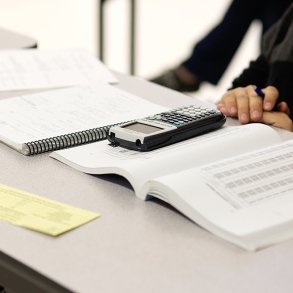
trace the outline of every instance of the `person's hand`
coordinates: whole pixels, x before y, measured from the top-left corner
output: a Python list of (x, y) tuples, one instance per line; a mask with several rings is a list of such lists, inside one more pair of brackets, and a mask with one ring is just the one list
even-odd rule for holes
[[(220, 101), (217, 104), (217, 108), (227, 116), (230, 117), (238, 118), (241, 124), (246, 124), (252, 122), (261, 122), (263, 118), (263, 111), (272, 111), (276, 104), (279, 96), (278, 90), (274, 86), (269, 86), (263, 89), (262, 90), (265, 95), (264, 98), (260, 97), (255, 91), (254, 85), (248, 85), (250, 86), (236, 88), (231, 90), (224, 94)], [(289, 114), (289, 109), (286, 103), (283, 102), (277, 105), (278, 111), (283, 112)]]

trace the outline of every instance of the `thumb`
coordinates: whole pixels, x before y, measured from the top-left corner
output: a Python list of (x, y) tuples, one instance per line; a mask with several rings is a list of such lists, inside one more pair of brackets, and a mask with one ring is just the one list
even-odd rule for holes
[(292, 121), (286, 113), (280, 112), (263, 112), (262, 122), (268, 125), (269, 125), (280, 128), (287, 129), (285, 130), (293, 131), (293, 126)]

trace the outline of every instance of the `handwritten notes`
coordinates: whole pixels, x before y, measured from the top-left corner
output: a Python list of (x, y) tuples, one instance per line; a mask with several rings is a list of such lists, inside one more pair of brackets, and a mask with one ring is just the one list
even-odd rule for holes
[(7, 221), (15, 225), (19, 226), (43, 233), (53, 236), (57, 236), (91, 221), (99, 217), (99, 214), (81, 209), (36, 195), (0, 184), (0, 220)]
[(22, 143), (71, 133), (90, 129), (133, 119), (164, 111), (166, 108), (150, 102), (111, 85), (101, 83), (89, 86), (78, 86), (69, 88), (37, 93), (1, 100), (0, 107), (0, 139), (9, 144), (9, 142)]

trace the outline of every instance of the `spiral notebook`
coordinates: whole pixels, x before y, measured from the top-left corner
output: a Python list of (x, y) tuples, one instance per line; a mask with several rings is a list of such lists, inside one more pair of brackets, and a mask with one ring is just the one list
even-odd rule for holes
[(25, 155), (34, 155), (42, 153), (93, 142), (105, 139), (109, 128), (113, 125), (160, 112), (165, 111), (166, 108), (153, 103), (110, 85), (102, 83), (94, 86), (79, 86), (27, 95), (0, 100), (0, 141), (21, 153)]

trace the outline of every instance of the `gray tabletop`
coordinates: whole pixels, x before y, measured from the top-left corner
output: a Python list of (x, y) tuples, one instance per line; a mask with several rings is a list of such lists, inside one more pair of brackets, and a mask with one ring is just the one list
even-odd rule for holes
[(0, 29), (0, 49), (11, 49), (32, 48), (36, 48), (37, 46), (37, 41), (31, 37), (12, 31), (1, 28)]
[[(21, 291), (17, 284), (21, 284), (21, 280), (50, 280), (63, 287), (76, 292), (161, 292), (273, 292), (293, 292), (293, 239), (255, 253), (249, 253), (215, 236), (201, 228), (170, 207), (157, 201), (144, 202), (136, 198), (130, 185), (122, 178), (113, 175), (99, 176), (87, 175), (72, 169), (51, 158), (46, 154), (30, 157), (24, 156), (0, 143), (0, 173), (1, 183), (79, 207), (100, 212), (102, 217), (55, 239), (47, 236), (14, 226), (0, 221), (0, 283), (17, 291)], [(193, 102), (191, 98), (135, 78), (119, 75), (120, 86), (144, 97), (171, 106)], [(42, 288), (47, 292), (58, 292), (54, 285)]]

